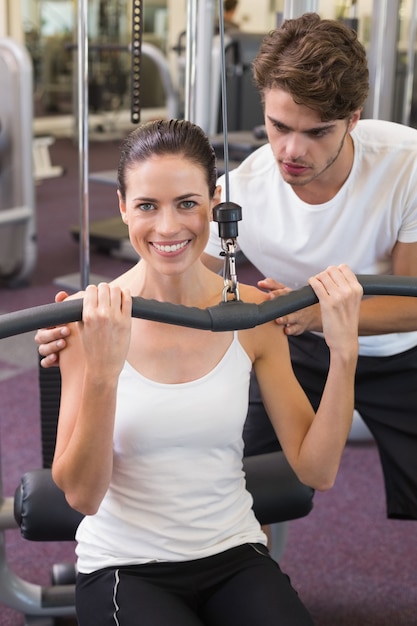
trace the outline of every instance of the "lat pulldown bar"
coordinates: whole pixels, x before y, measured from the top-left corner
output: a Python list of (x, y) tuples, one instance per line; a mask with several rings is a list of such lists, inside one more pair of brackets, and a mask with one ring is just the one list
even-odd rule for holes
[[(308, 285), (284, 295), (258, 304), (234, 300), (203, 309), (145, 299), (140, 297), (133, 297), (132, 316), (159, 322), (205, 330), (217, 331), (240, 330), (256, 326), (315, 304), (318, 300), (312, 288)], [(83, 299), (80, 298), (59, 303), (48, 304), (6, 314), (0, 315), (0, 339), (45, 327), (68, 323), (81, 320)], [(357, 277), (364, 290), (364, 295), (384, 295), (417, 297), (417, 278), (404, 276), (394, 276), (358, 275)]]

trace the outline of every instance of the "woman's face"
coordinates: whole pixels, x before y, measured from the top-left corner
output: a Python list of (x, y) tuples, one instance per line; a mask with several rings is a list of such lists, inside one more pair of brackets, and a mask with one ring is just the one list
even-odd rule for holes
[(210, 197), (206, 174), (203, 168), (183, 156), (177, 155), (155, 155), (145, 161), (137, 163), (126, 171), (126, 198), (124, 203), (119, 193), (119, 204), (122, 218), (128, 226), (131, 243), (142, 259), (163, 274), (178, 274), (183, 272), (199, 259), (206, 245), (209, 234), (209, 225), (212, 218), (212, 208), (220, 202), (220, 188), (216, 189), (215, 197)]

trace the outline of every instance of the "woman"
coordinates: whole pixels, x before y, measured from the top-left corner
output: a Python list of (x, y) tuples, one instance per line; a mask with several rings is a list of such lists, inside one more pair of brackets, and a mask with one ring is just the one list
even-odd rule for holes
[[(277, 563), (269, 557), (265, 535), (254, 517), (242, 470), (242, 431), (247, 411), (250, 371), (255, 369), (269, 414), (285, 453), (300, 480), (317, 489), (328, 489), (334, 482), (353, 414), (353, 385), (358, 349), (357, 327), (362, 288), (347, 266), (331, 267), (310, 280), (322, 306), (323, 330), (331, 355), (328, 380), (316, 415), (293, 374), (285, 333), (272, 322), (246, 331), (214, 333), (139, 319), (131, 319), (131, 296), (135, 296), (204, 308), (220, 303), (224, 279), (206, 268), (199, 259), (208, 239), (212, 208), (219, 202), (214, 151), (201, 129), (186, 121), (154, 121), (135, 130), (123, 144), (118, 173), (119, 210), (141, 261), (110, 284), (88, 287), (84, 293), (83, 322), (73, 324), (67, 347), (61, 354), (62, 394), (53, 475), (71, 505), (86, 515), (77, 532), (78, 575), (76, 600), (79, 625), (203, 626), (312, 625), (312, 620)], [(268, 296), (254, 287), (240, 286), (241, 300), (260, 303)]]

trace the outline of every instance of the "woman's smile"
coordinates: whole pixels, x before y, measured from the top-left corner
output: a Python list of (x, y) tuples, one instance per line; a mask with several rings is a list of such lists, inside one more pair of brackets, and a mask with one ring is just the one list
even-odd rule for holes
[(188, 239), (180, 242), (150, 242), (150, 244), (156, 251), (164, 256), (168, 256), (177, 255), (181, 253), (188, 245), (192, 239)]

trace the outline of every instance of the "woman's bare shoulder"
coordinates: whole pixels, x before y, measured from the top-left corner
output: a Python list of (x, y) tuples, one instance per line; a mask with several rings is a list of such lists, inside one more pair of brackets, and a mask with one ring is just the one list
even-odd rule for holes
[(135, 265), (122, 274), (121, 274), (108, 283), (113, 286), (117, 286), (123, 289), (126, 288), (133, 290), (133, 287), (137, 281), (138, 269), (138, 264)]
[(244, 302), (261, 303), (269, 299), (269, 295), (265, 292), (252, 285), (239, 284), (239, 291), (240, 299)]
[[(273, 320), (239, 332), (239, 337), (243, 346), (254, 364), (260, 358), (281, 353), (281, 349), (285, 349), (285, 344), (287, 340), (281, 328), (277, 326)], [(269, 294), (253, 286), (247, 285), (239, 285), (240, 298), (242, 302), (261, 304), (270, 299)]]

